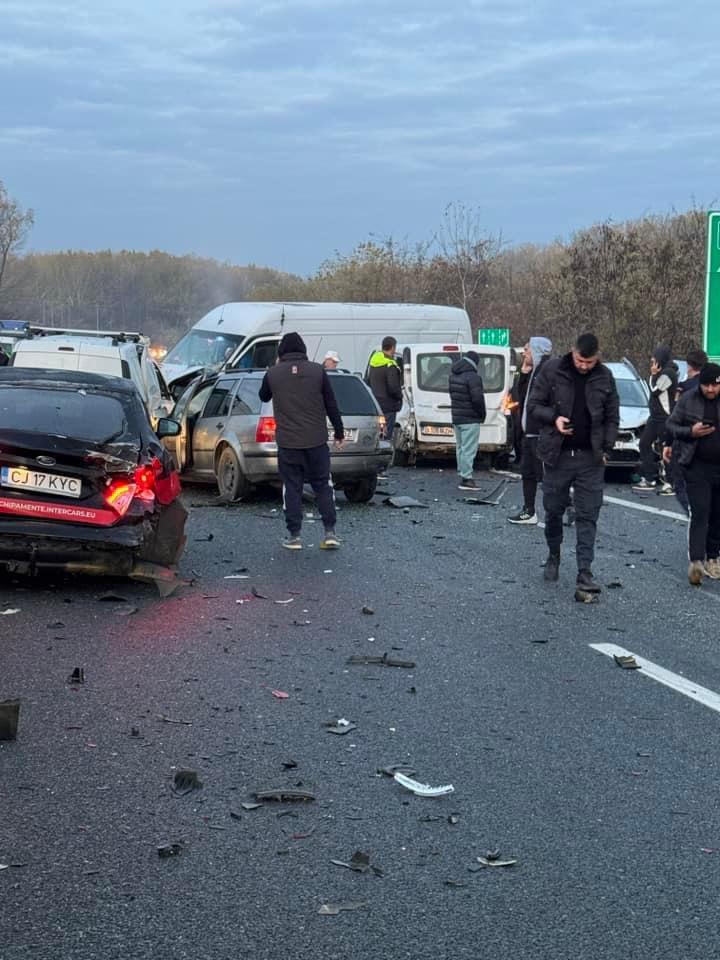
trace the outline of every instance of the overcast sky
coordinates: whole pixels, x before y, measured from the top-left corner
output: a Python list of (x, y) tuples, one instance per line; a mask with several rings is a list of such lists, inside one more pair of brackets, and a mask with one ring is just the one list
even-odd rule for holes
[(371, 234), (421, 240), (432, 234), (450, 200), (480, 209), (486, 227), (513, 243), (550, 240), (593, 222), (708, 204), (720, 196), (720, 3), (715, 0), (444, 0), (0, 0), (0, 176), (12, 196), (36, 210), (33, 249), (159, 248), (309, 273), (336, 250), (347, 252)]

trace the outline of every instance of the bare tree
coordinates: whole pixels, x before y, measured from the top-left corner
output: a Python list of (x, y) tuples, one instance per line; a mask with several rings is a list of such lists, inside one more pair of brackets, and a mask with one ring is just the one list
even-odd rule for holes
[(460, 202), (451, 202), (445, 209), (442, 222), (436, 238), (442, 257), (452, 268), (456, 280), (455, 299), (459, 305), (468, 310), (472, 303), (482, 299), (482, 293), (489, 283), (489, 268), (491, 263), (498, 254), (502, 246), (502, 239), (483, 232), (479, 210), (468, 208)]
[(2, 286), (3, 279), (8, 261), (11, 254), (20, 248), (34, 222), (34, 213), (32, 209), (23, 211), (18, 202), (10, 197), (3, 182), (0, 180), (0, 286)]

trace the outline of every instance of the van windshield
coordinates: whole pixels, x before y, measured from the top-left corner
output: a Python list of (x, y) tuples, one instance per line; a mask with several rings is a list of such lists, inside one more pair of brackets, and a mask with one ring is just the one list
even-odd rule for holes
[[(445, 353), (419, 354), (417, 360), (417, 374), (418, 388), (425, 391), (447, 393), (449, 389), (448, 382), (451, 366), (458, 358), (458, 353)], [(483, 382), (484, 391), (488, 393), (501, 392), (505, 389), (505, 359), (503, 355), (479, 353), (478, 372)]]
[(194, 329), (181, 339), (177, 344), (166, 356), (164, 362), (169, 365), (178, 365), (188, 367), (202, 366), (207, 367), (220, 367), (232, 354), (245, 338), (241, 335), (235, 335)]

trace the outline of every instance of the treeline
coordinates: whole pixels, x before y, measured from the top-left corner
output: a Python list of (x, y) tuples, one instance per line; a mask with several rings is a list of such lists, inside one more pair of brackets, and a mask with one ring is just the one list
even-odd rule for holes
[(514, 346), (535, 334), (551, 336), (558, 350), (567, 348), (578, 331), (595, 330), (607, 357), (627, 356), (643, 364), (656, 342), (668, 343), (677, 357), (700, 342), (704, 291), (706, 214), (699, 210), (664, 216), (649, 216), (624, 224), (602, 223), (580, 231), (565, 242), (508, 247), (501, 238), (483, 232), (478, 215), (455, 203), (447, 208), (440, 227), (426, 242), (369, 239), (346, 255), (337, 254), (306, 279), (267, 268), (231, 265), (193, 256), (174, 256), (161, 252), (73, 252), (11, 256), (0, 289), (0, 318), (18, 318), (48, 325), (114, 329), (139, 329), (170, 345), (213, 305), (232, 300), (298, 300), (441, 303), (466, 307), (474, 327), (509, 327)]

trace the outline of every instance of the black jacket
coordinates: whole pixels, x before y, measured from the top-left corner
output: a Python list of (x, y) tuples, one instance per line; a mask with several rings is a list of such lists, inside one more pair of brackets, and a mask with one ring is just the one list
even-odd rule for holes
[(259, 392), (260, 399), (264, 402), (273, 401), (273, 412), (276, 423), (277, 446), (293, 449), (310, 449), (328, 443), (327, 418), (331, 420), (337, 441), (344, 438), (344, 428), (335, 397), (328, 375), (320, 364), (310, 362), (305, 353), (289, 353), (283, 355), (275, 366), (269, 369), (263, 379)]
[(649, 409), (649, 419), (656, 421), (665, 421), (673, 411), (678, 384), (678, 367), (672, 362), (664, 367), (659, 374), (651, 375), (648, 382), (650, 392)]
[(449, 377), (449, 389), (452, 411), (452, 422), (457, 425), (484, 422), (486, 415), (486, 407), (482, 380), (477, 371), (477, 367), (468, 358), (462, 358), (453, 363)]
[[(528, 400), (528, 415), (539, 424), (538, 457), (551, 467), (558, 461), (564, 436), (556, 429), (555, 422), (559, 415), (572, 419), (574, 396), (574, 368), (572, 352), (558, 359), (549, 359), (534, 378)], [(586, 376), (585, 396), (591, 422), (591, 443), (597, 462), (601, 462), (604, 453), (610, 453), (616, 442), (619, 424), (619, 398), (613, 375), (607, 367), (599, 362)]]
[(403, 403), (402, 380), (402, 373), (396, 361), (386, 356), (380, 351), (376, 351), (371, 357), (367, 377), (367, 382), (384, 414), (397, 413), (401, 408)]
[(702, 422), (705, 416), (705, 398), (699, 387), (683, 393), (674, 408), (673, 412), (667, 422), (667, 430), (674, 442), (673, 462), (683, 466), (688, 466), (693, 460), (697, 446), (697, 440), (691, 436), (693, 423)]

